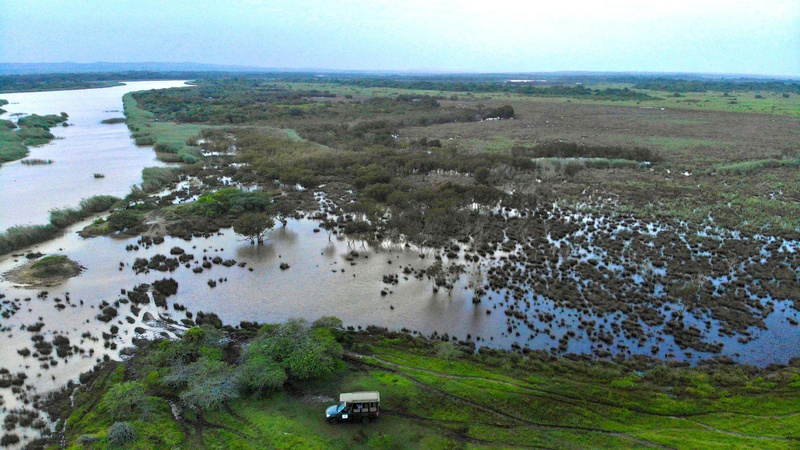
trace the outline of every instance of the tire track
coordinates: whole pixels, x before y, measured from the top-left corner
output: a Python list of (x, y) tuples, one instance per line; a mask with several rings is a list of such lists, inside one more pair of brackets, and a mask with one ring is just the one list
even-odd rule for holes
[[(591, 432), (613, 436), (622, 438), (643, 446), (652, 448), (669, 449), (673, 448), (653, 442), (635, 437), (625, 433), (608, 430), (600, 428), (576, 426), (577, 425), (562, 425), (537, 422), (533, 421), (504, 412), (474, 401), (451, 393), (427, 384), (418, 379), (399, 370), (390, 368), (367, 362), (361, 360), (361, 355), (346, 353), (342, 357), (354, 363), (373, 367), (384, 370), (390, 371), (399, 375), (428, 390), (438, 393), (443, 396), (468, 404), (478, 409), (522, 423), (532, 427), (560, 429)], [(394, 364), (401, 368), (402, 366)]]

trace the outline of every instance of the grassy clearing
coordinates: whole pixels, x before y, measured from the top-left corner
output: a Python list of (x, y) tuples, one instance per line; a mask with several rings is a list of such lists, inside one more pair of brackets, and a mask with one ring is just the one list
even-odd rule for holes
[(199, 161), (202, 157), (200, 150), (196, 145), (203, 127), (199, 125), (178, 124), (171, 122), (154, 122), (154, 116), (151, 112), (141, 109), (130, 92), (123, 97), (124, 109), (128, 126), (137, 145), (153, 146), (159, 159), (166, 162), (180, 162), (193, 163)]
[[(262, 397), (246, 397), (230, 401), (221, 408), (202, 410), (183, 409), (183, 421), (176, 422), (164, 400), (151, 392), (147, 398), (149, 418), (129, 421), (139, 435), (132, 448), (335, 448), (500, 448), (517, 446), (551, 448), (641, 448), (664, 446), (681, 449), (718, 448), (794, 449), (800, 439), (800, 367), (761, 371), (725, 365), (693, 368), (670, 368), (659, 364), (640, 366), (636, 363), (584, 362), (495, 351), (472, 353), (453, 343), (439, 344), (392, 333), (386, 335), (345, 334), (343, 340), (366, 354), (348, 354), (337, 370), (327, 377), (292, 383), (291, 387)], [(77, 440), (97, 439), (92, 448), (108, 448), (106, 434), (113, 421), (103, 410), (103, 397), (132, 374), (113, 363), (96, 380), (91, 390), (79, 392), (67, 426), (68, 448), (79, 448)], [(339, 392), (376, 389), (382, 393), (382, 413), (379, 421), (366, 425), (327, 425), (322, 412)], [(456, 349), (444, 359), (431, 349), (451, 345)]]

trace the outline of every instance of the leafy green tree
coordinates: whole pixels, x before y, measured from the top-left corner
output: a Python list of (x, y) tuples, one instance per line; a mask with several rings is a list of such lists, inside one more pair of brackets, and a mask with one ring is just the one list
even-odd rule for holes
[(262, 244), (266, 235), (274, 225), (274, 220), (268, 213), (246, 213), (237, 218), (233, 223), (234, 232), (244, 236), (252, 242), (256, 242)]
[(311, 325), (300, 319), (292, 319), (283, 324), (265, 325), (243, 353), (241, 364), (237, 367), (234, 379), (242, 390), (262, 393), (268, 390), (280, 388), (285, 382), (292, 379), (303, 380), (317, 377), (330, 372), (335, 368), (337, 359), (341, 356), (342, 348), (337, 341), (330, 327), (341, 327), (341, 322), (334, 318), (326, 318)]

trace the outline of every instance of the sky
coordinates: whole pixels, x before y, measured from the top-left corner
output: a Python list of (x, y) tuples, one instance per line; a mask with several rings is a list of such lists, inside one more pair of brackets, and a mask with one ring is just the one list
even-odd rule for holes
[(188, 62), (293, 69), (483, 72), (610, 71), (722, 73), (800, 76), (800, 0), (534, 0), (522, 1), (500, 0), (233, 0), (221, 1), (199, 0), (0, 0), (0, 62), (13, 63), (49, 62)]

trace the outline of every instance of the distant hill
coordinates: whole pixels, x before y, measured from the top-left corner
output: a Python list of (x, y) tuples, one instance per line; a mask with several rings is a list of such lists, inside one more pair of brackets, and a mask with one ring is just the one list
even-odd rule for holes
[(268, 72), (277, 70), (260, 67), (248, 66), (234, 66), (185, 62), (151, 62), (129, 63), (96, 62), (92, 63), (74, 63), (70, 62), (58, 63), (0, 63), (0, 75), (18, 75), (64, 73), (86, 73), (142, 71), (155, 72)]

